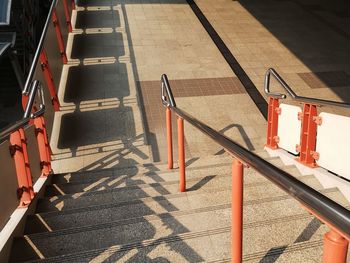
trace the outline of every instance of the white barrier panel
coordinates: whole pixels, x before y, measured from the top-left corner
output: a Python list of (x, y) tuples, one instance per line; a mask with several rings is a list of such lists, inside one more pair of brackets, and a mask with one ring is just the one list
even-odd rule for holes
[(343, 116), (327, 113), (322, 113), (319, 115), (322, 119), (322, 123), (319, 127), (318, 125), (317, 134), (316, 150), (319, 154), (319, 159), (317, 162), (318, 165), (345, 178), (350, 179), (350, 139), (349, 135), (350, 127), (350, 118)]
[(300, 107), (286, 104), (280, 104), (281, 113), (278, 120), (278, 135), (279, 139), (278, 146), (283, 149), (287, 150), (289, 152), (295, 154), (299, 154), (296, 150), (296, 144), (300, 144), (300, 140), (301, 122), (298, 118), (298, 113), (303, 111)]

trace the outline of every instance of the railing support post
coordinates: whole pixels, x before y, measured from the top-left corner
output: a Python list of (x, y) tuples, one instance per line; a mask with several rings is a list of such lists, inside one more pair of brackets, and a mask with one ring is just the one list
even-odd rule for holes
[(31, 199), (33, 199), (35, 194), (34, 194), (32, 178), (29, 161), (29, 159), (27, 147), (27, 142), (23, 128), (22, 127), (19, 131), (21, 139), (22, 145), (21, 144), (23, 156), (25, 164), (27, 181), (29, 186), (28, 190), (30, 195)]
[(168, 158), (168, 169), (173, 169), (173, 153), (172, 134), (172, 117), (171, 110), (168, 106), (166, 109), (166, 122), (167, 136), (167, 140)]
[(55, 111), (59, 111), (60, 106), (58, 98), (56, 93), (56, 89), (55, 84), (53, 79), (52, 74), (47, 57), (45, 50), (43, 49), (41, 52), (40, 57), (40, 61), (42, 69), (49, 91), (51, 97), (52, 103), (53, 106)]
[(232, 166), (232, 177), (231, 210), (232, 214), (231, 216), (232, 220), (231, 233), (231, 263), (238, 263), (242, 262), (242, 252), (243, 216), (243, 164), (238, 160), (234, 158)]
[(49, 176), (52, 170), (51, 167), (51, 152), (47, 137), (46, 127), (45, 126), (44, 118), (45, 117), (41, 116), (34, 119), (35, 131), (35, 133), (37, 140), (39, 151), (40, 161), (40, 165), (42, 172), (42, 176)]
[(266, 146), (272, 149), (277, 149), (278, 147), (278, 143), (277, 145), (278, 139), (277, 135), (278, 131), (278, 119), (279, 111), (278, 113), (279, 105), (279, 99), (273, 97), (269, 97), (268, 111), (267, 136), (267, 141)]
[[(71, 19), (70, 12), (67, 0), (63, 0), (64, 12), (65, 12), (66, 22), (69, 32), (72, 32), (72, 28)], [(73, 4), (73, 1), (72, 2)]]
[(21, 134), (19, 130), (13, 132), (10, 136), (10, 153), (14, 159), (16, 172), (17, 176), (18, 184), (17, 194), (20, 201), (19, 207), (27, 207), (30, 203), (32, 198), (31, 197), (32, 185), (28, 181), (27, 172), (24, 154), (22, 145)]
[(185, 168), (185, 157), (184, 138), (184, 122), (183, 118), (179, 117), (178, 118), (178, 150), (179, 174), (179, 191), (181, 192), (185, 192), (186, 188)]
[(56, 9), (54, 9), (52, 17), (53, 22), (55, 29), (57, 39), (59, 48), (60, 50), (61, 55), (63, 64), (67, 64), (68, 60), (66, 55), (64, 43), (60, 26), (59, 20), (57, 14)]
[(347, 257), (348, 245), (348, 241), (340, 235), (331, 229), (330, 231), (325, 234), (324, 237), (324, 244), (323, 259), (322, 263), (346, 263)]
[(312, 104), (305, 103), (303, 107), (302, 118), (301, 137), (300, 141), (300, 145), (298, 149), (300, 153), (299, 161), (304, 164), (311, 167), (315, 167), (316, 163), (314, 155), (316, 144), (317, 129), (317, 125), (315, 121), (315, 117), (317, 117), (317, 106)]

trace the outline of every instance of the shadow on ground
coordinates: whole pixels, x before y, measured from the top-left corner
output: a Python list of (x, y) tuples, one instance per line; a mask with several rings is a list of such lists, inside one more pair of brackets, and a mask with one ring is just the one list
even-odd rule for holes
[[(350, 4), (348, 1), (340, 0), (333, 1), (329, 0), (319, 1), (308, 0), (306, 1), (296, 0), (274, 1), (276, 0), (252, 1), (240, 0), (240, 4), (246, 9), (269, 31), (287, 48), (310, 69), (310, 73), (300, 72), (299, 76), (309, 85), (311, 89), (324, 88), (328, 87), (344, 101), (350, 101), (350, 21)], [(317, 97), (316, 92), (313, 96)]]

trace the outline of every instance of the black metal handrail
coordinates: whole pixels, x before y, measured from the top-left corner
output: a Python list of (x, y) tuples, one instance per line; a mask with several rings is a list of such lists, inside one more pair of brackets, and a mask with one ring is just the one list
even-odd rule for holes
[(314, 104), (319, 105), (326, 105), (339, 107), (346, 108), (350, 108), (350, 104), (345, 102), (340, 102), (328, 100), (319, 99), (308, 97), (298, 96), (292, 89), (283, 79), (273, 68), (269, 68), (265, 74), (264, 87), (265, 94), (272, 97), (280, 99), (284, 99), (287, 97), (285, 94), (273, 92), (270, 92), (270, 76), (272, 75), (287, 92), (292, 98), (294, 100), (306, 103)]
[(30, 68), (25, 84), (23, 89), (22, 94), (27, 95), (28, 95), (30, 86), (33, 80), (33, 78), (37, 64), (39, 61), (40, 54), (43, 48), (44, 43), (46, 35), (53, 12), (55, 7), (57, 3), (57, 0), (53, 0), (50, 7), (44, 26), (42, 32), (36, 51)]
[[(38, 80), (34, 80), (30, 86), (29, 93), (29, 97), (24, 114), (23, 118), (11, 124), (4, 128), (0, 131), (0, 142), (1, 142), (8, 138), (9, 135), (13, 132), (27, 125), (31, 119), (41, 116), (45, 113), (45, 105), (42, 85), (41, 84)], [(35, 99), (38, 91), (39, 91), (39, 96), (40, 100), (39, 109), (33, 113), (32, 112)]]
[(229, 154), (238, 159), (243, 163), (254, 169), (301, 203), (320, 217), (330, 223), (340, 231), (350, 237), (350, 211), (297, 179), (291, 175), (268, 162), (257, 155), (251, 152), (229, 138), (223, 135), (199, 120), (182, 110), (176, 107), (175, 100), (172, 94), (169, 82), (167, 77), (164, 73), (161, 78), (162, 86), (162, 102), (164, 106), (168, 107), (179, 116), (208, 136), (214, 141), (223, 147)]

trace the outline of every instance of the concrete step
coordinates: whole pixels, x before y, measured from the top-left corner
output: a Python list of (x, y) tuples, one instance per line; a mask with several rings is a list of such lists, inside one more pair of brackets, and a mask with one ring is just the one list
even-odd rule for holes
[[(160, 195), (166, 195), (173, 194), (178, 192), (178, 184), (176, 181), (170, 184), (166, 183), (159, 183), (152, 185), (139, 185), (127, 187), (105, 190), (89, 192), (83, 192), (50, 197), (44, 198), (39, 200), (37, 208), (37, 212), (57, 211), (95, 205), (100, 205), (108, 203), (128, 201), (148, 197), (156, 197)], [(198, 180), (193, 180), (189, 179), (187, 183), (187, 188), (189, 192), (192, 191), (212, 193), (214, 189), (230, 189), (231, 185), (231, 176), (217, 176), (211, 175)], [(245, 185), (245, 198), (250, 199), (256, 199), (280, 195), (284, 195), (284, 192), (269, 182), (255, 182)], [(322, 187), (318, 181), (314, 176), (301, 176), (299, 180), (316, 189), (322, 189)]]
[[(125, 225), (114, 228), (108, 228), (98, 233), (94, 230), (86, 231), (82, 233), (75, 233), (60, 235), (54, 232), (40, 236), (36, 235), (26, 236), (15, 241), (15, 247), (22, 252), (15, 255), (18, 261), (38, 259), (38, 254), (46, 258), (45, 262), (57, 262), (49, 257), (56, 257), (67, 262), (84, 262), (103, 257), (104, 260), (113, 261), (126, 261), (125, 257), (129, 256), (128, 261), (133, 262), (146, 262), (150, 259), (159, 258), (165, 255), (170, 262), (181, 262), (186, 260), (190, 262), (211, 261), (229, 257), (230, 251), (230, 242), (231, 230), (229, 225), (219, 225), (223, 214), (219, 213), (208, 218), (205, 214), (200, 215), (194, 220), (193, 216), (187, 218), (183, 217), (182, 221), (174, 223), (174, 219), (163, 219), (156, 222), (142, 222), (138, 224)], [(263, 256), (273, 249), (310, 242), (319, 242), (327, 230), (327, 226), (323, 225), (317, 220), (307, 215), (300, 217), (295, 216), (283, 217), (273, 220), (257, 222), (244, 225), (243, 250), (244, 258), (248, 260)]]
[[(165, 174), (170, 172), (167, 167), (167, 164), (161, 163), (152, 163), (150, 164), (146, 164), (120, 168), (114, 168), (97, 170), (76, 172), (71, 173), (55, 174), (52, 179), (52, 183), (57, 184), (77, 182), (81, 183), (86, 182), (92, 183), (93, 182), (97, 182), (106, 178), (114, 177), (115, 179), (119, 178), (123, 178), (124, 181), (132, 181), (139, 180), (146, 175), (150, 180), (146, 182), (157, 182), (165, 180), (157, 175)], [(186, 171), (204, 171), (209, 169), (220, 170), (225, 166), (229, 172), (231, 170), (232, 158), (226, 154), (224, 155), (207, 157), (205, 158), (193, 158), (186, 160)], [(268, 161), (279, 167), (284, 167), (283, 161), (276, 157), (266, 157)], [(177, 163), (175, 162), (173, 171), (177, 172)], [(265, 151), (260, 154), (263, 156), (268, 155)]]
[[(177, 170), (172, 171), (147, 173), (136, 177), (137, 178), (131, 178), (127, 176), (108, 176), (95, 178), (91, 178), (91, 180), (84, 180), (82, 183), (77, 181), (65, 183), (57, 183), (47, 186), (45, 193), (45, 197), (70, 194), (81, 192), (86, 192), (99, 191), (118, 188), (134, 186), (141, 186), (147, 184), (155, 186), (158, 183), (167, 184), (178, 183), (179, 171)], [(188, 181), (193, 180), (200, 180), (203, 178), (208, 178), (208, 173), (211, 176), (226, 176), (231, 175), (231, 165), (222, 165), (224, 166), (206, 169), (188, 169), (186, 172), (186, 177)], [(267, 181), (263, 176), (256, 175), (256, 172), (252, 169), (245, 169), (244, 174), (245, 183), (249, 183)], [(295, 166), (287, 166), (284, 170), (296, 177), (302, 176), (299, 171)]]
[[(183, 194), (176, 194), (165, 196), (161, 196), (154, 198), (148, 198), (118, 203), (85, 207), (62, 211), (35, 214), (35, 215), (28, 217), (25, 232), (27, 234), (52, 231), (107, 223), (126, 220), (134, 218), (144, 217), (148, 218), (165, 216), (170, 213), (174, 216), (183, 213), (195, 213), (198, 209), (203, 210), (215, 208), (216, 209), (223, 209), (230, 208), (231, 190), (216, 189), (215, 194), (209, 195), (205, 192), (202, 193), (190, 192)], [(244, 222), (248, 223), (254, 220), (260, 220), (277, 217), (282, 214), (287, 215), (291, 215), (303, 212), (299, 204), (294, 199), (287, 195), (269, 197), (258, 200), (244, 200)], [(343, 204), (344, 206), (349, 205), (343, 195), (336, 189), (329, 189), (320, 191), (325, 195), (339, 203)], [(274, 214), (269, 212), (274, 210)]]

